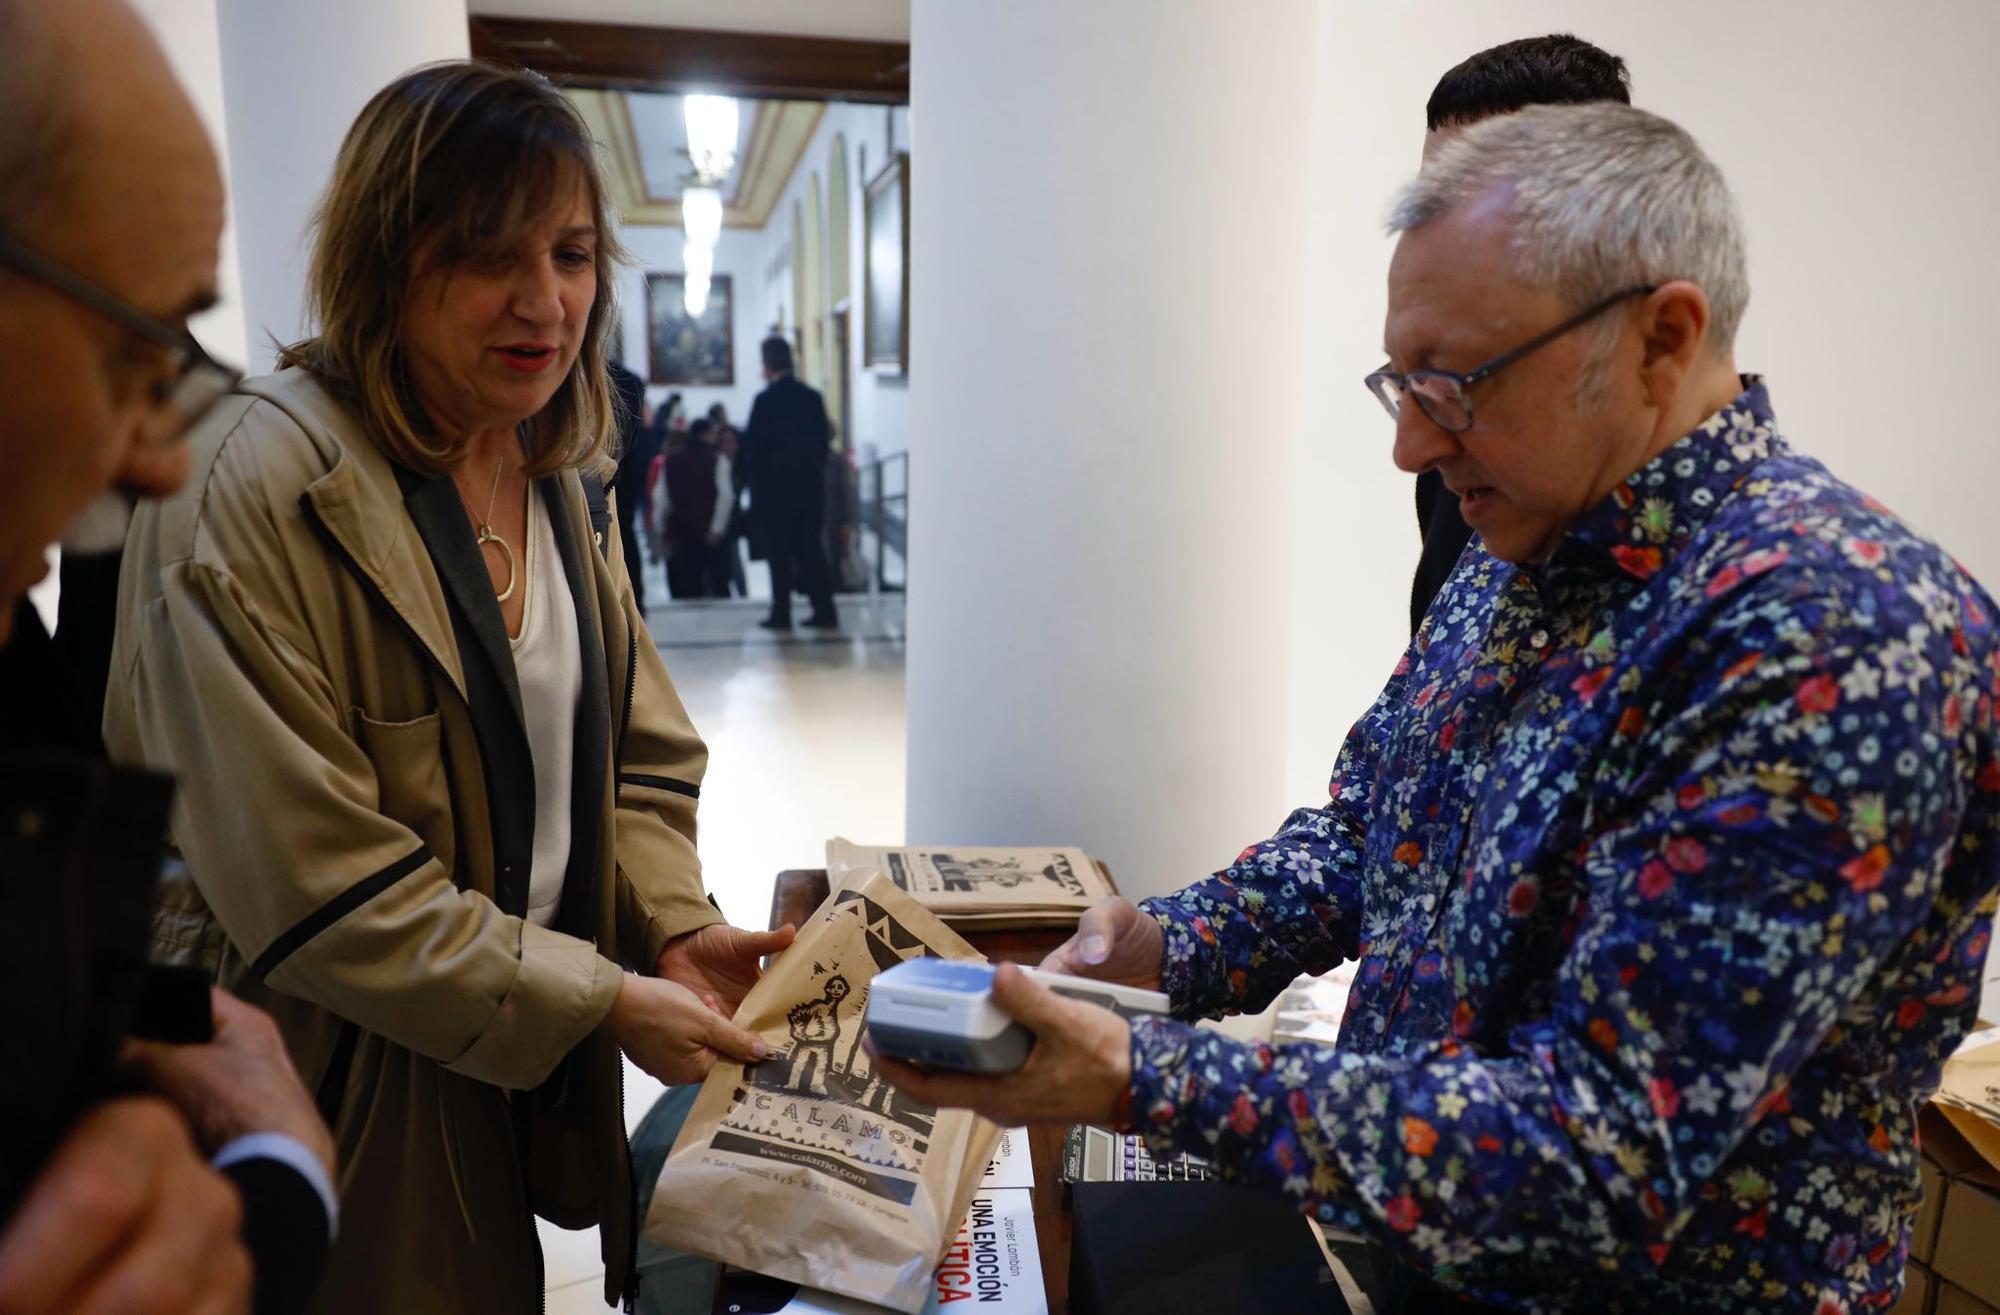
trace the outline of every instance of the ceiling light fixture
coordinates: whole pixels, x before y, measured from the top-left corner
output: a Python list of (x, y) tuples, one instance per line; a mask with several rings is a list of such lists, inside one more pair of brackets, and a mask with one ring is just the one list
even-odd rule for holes
[(720, 192), (714, 186), (690, 185), (682, 193), (682, 207), (684, 227), (688, 243), (712, 248), (719, 239), (722, 223), (722, 202)]
[(736, 99), (715, 95), (689, 95), (684, 98), (684, 114), (689, 155), (700, 181), (710, 185), (720, 184), (735, 166), (739, 129), (739, 108)]

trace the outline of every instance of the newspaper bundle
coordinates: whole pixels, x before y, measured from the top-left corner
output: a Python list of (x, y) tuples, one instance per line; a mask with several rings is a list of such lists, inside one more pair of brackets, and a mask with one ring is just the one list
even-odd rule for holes
[(1326, 1046), (1337, 1044), (1348, 998), (1359, 965), (1350, 959), (1323, 975), (1301, 975), (1279, 996), (1271, 1038), (1274, 1043), (1305, 1043)]
[(2000, 1168), (2000, 1027), (1987, 1027), (1966, 1037), (1943, 1067), (1939, 1090), (1931, 1099), (1970, 1143), (1993, 1165)]
[(828, 884), (835, 889), (879, 871), (958, 931), (1072, 927), (1084, 911), (1114, 893), (1099, 866), (1079, 848), (903, 847), (868, 847), (837, 837), (827, 844)]
[(662, 1170), (645, 1223), (645, 1235), (665, 1246), (713, 1257), (762, 1275), (914, 1313), (931, 1298), (933, 1273), (955, 1239), (1000, 1133), (998, 1127), (965, 1110), (935, 1110), (898, 1092), (877, 1074), (861, 1045), (867, 997), (877, 973), (916, 956), (979, 959), (969, 945), (885, 877), (876, 876), (833, 893), (746, 997), (734, 1021), (770, 1042), (772, 1055), (751, 1066), (719, 1061), (704, 1083)]

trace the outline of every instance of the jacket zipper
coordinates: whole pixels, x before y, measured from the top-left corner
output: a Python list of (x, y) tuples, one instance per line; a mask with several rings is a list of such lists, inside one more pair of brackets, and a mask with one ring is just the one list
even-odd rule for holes
[(622, 762), (624, 741), (629, 726), (634, 700), (636, 680), (637, 639), (628, 622), (628, 650), (627, 677), (617, 737), (614, 744), (614, 798), (617, 788), (616, 781)]
[[(614, 801), (622, 786), (619, 780), (623, 757), (623, 746), (631, 715), (636, 686), (637, 637), (628, 620), (628, 648), (627, 677), (618, 733), (615, 744), (613, 773)], [(624, 1278), (623, 1308), (628, 1315), (634, 1315), (637, 1309), (638, 1286), (637, 1255), (641, 1221), (637, 1211), (638, 1185), (635, 1179), (628, 1195), (627, 1209), (629, 1214), (627, 1269)], [(623, 1080), (623, 1059), (620, 1053), (616, 1061), (618, 1127), (629, 1166), (631, 1159)]]
[[(545, 1258), (537, 1229), (535, 1236), (536, 1286), (538, 1315), (547, 1315)], [(535, 1219), (531, 1210), (530, 1215), (531, 1230), (536, 1228)]]
[[(613, 748), (613, 767), (614, 807), (622, 787), (619, 769), (623, 760), (623, 747), (630, 721), (636, 686), (637, 635), (628, 622), (628, 647), (626, 680), (618, 727)], [(637, 1181), (633, 1179), (625, 1207), (628, 1219), (626, 1268), (621, 1280), (621, 1302), (623, 1310), (629, 1315), (637, 1310), (638, 1285), (637, 1257), (640, 1222), (637, 1209)], [(614, 1049), (614, 1081), (616, 1088), (617, 1125), (627, 1164), (631, 1164), (630, 1141), (627, 1129), (622, 1054)]]
[[(639, 1283), (637, 1260), (640, 1221), (637, 1210), (638, 1184), (635, 1177), (631, 1182), (627, 1205), (630, 1222), (627, 1239), (627, 1268), (622, 1280), (622, 1306), (627, 1315), (636, 1315)], [(620, 1051), (616, 1056), (617, 1110), (618, 1125), (627, 1165), (632, 1163), (629, 1136), (626, 1131), (626, 1113), (622, 1066), (624, 1057)]]

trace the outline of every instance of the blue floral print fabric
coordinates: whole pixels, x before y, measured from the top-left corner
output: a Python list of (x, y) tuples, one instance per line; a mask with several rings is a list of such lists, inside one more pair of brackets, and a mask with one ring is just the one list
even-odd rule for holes
[(1470, 548), (1379, 698), (1341, 748), (1325, 806), (1300, 810), (1224, 872), (1144, 906), (1167, 933), (1167, 986), (1179, 1020), (1263, 1007), (1298, 974), (1360, 960), (1338, 1047), (1246, 1045), (1172, 1019), (1141, 1022), (1133, 1034), (1133, 1120), (1155, 1149), (1211, 1156), (1225, 1177), (1283, 1194), (1324, 1221), (1365, 1230), (1466, 1298), (1520, 1310), (1855, 1311), (1886, 1308), (1899, 1287), (1919, 1190), (1915, 1113), (1973, 1018), (2000, 877), (2000, 770), (1993, 709), (2000, 682), (1993, 601), (1939, 548), (1782, 441), (1761, 381), (1646, 465), (1570, 529), (1546, 564), (1523, 568)]

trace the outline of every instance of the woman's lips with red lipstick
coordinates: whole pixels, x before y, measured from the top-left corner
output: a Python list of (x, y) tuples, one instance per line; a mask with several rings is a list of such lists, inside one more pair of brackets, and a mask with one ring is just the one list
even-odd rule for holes
[(504, 345), (496, 349), (504, 363), (511, 369), (525, 373), (534, 373), (545, 369), (556, 360), (557, 352), (553, 345), (537, 343), (516, 343)]

